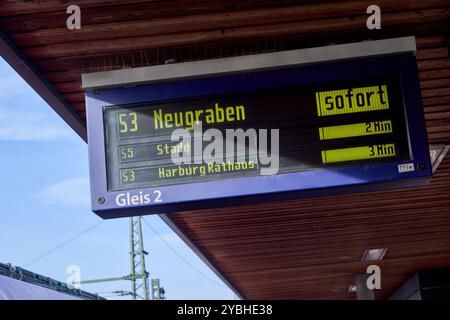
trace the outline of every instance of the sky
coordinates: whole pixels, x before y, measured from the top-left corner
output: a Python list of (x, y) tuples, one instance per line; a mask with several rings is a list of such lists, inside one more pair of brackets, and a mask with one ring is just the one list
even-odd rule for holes
[[(67, 268), (72, 265), (79, 266), (82, 280), (123, 276), (130, 274), (129, 241), (129, 218), (103, 220), (90, 211), (87, 145), (15, 72), (4, 60), (0, 57), (0, 204), (0, 263), (8, 263), (65, 282), (68, 276)], [(167, 299), (236, 299), (235, 295), (158, 216), (146, 216), (145, 220), (151, 227), (142, 222), (145, 249), (149, 254), (145, 262), (151, 278), (159, 278), (166, 292)], [(112, 297), (110, 292), (121, 290), (130, 291), (130, 281), (118, 281), (95, 284), (82, 285), (81, 289), (106, 296), (111, 299), (126, 299), (130, 297)]]

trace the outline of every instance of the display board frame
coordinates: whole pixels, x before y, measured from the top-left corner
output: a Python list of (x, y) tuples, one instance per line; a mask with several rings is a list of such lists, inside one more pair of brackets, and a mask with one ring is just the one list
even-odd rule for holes
[[(86, 97), (92, 210), (103, 218), (114, 218), (134, 215), (157, 214), (249, 203), (316, 196), (326, 196), (343, 193), (370, 191), (421, 185), (428, 182), (432, 174), (423, 112), (422, 108), (417, 66), (414, 54), (407, 52), (401, 52), (396, 54), (380, 55), (373, 57), (353, 57), (339, 61), (329, 61), (304, 65), (250, 70), (185, 78), (175, 78), (171, 81), (167, 79), (161, 82), (156, 81), (146, 84), (139, 84), (133, 87), (95, 88), (86, 88)], [(158, 187), (113, 191), (108, 191), (106, 168), (104, 114), (104, 108), (116, 106), (195, 97), (269, 88), (314, 84), (359, 79), (378, 78), (391, 75), (399, 78), (401, 83), (405, 117), (408, 134), (411, 160), (390, 161), (359, 165), (348, 165), (267, 176), (260, 176), (162, 186)]]

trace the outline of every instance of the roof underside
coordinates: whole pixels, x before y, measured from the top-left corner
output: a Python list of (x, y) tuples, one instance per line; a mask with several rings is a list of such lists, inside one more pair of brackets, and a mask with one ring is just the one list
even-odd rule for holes
[[(267, 0), (213, 1), (195, 0), (167, 1), (77, 0), (82, 16), (82, 30), (69, 31), (66, 27), (66, 2), (56, 0), (36, 1), (2, 0), (0, 4), (0, 27), (4, 33), (0, 51), (17, 70), (81, 136), (85, 138), (85, 108), (81, 82), (81, 73), (248, 54), (400, 36), (417, 36), (417, 54), (429, 139), (430, 143), (450, 143), (450, 65), (448, 36), (450, 32), (450, 2), (446, 0), (377, 0), (382, 12), (382, 30), (370, 31), (366, 28), (366, 9), (374, 1), (323, 1)], [(450, 266), (450, 197), (450, 161), (447, 156), (429, 186), (415, 189), (271, 203), (174, 214), (171, 220), (224, 277), (246, 298), (303, 299), (353, 299), (356, 295), (346, 292), (356, 274), (364, 272), (366, 264), (359, 262), (365, 248), (390, 247), (382, 266), (382, 289), (376, 294), (383, 299), (418, 269)], [(29, 64), (26, 68), (13, 58), (13, 54)], [(15, 53), (7, 52), (13, 45), (18, 49)]]

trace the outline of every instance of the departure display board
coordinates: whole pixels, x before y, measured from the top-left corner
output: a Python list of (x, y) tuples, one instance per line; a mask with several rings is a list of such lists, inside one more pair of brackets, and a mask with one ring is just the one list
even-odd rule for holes
[[(269, 201), (407, 187), (422, 185), (430, 180), (432, 173), (415, 56), (409, 53), (395, 55), (337, 61), (330, 63), (225, 73), (215, 76), (206, 76), (160, 81), (140, 85), (90, 90), (86, 95), (92, 210), (103, 218), (174, 212)], [(204, 70), (215, 70), (215, 65), (205, 61)], [(224, 71), (222, 64), (216, 70)], [(237, 62), (229, 65), (234, 69)]]
[[(214, 163), (205, 162), (176, 165), (171, 162), (171, 153), (182, 153), (194, 157), (194, 139), (180, 142), (171, 140), (172, 131), (181, 127), (193, 132), (195, 125), (201, 122), (203, 131), (213, 128), (220, 130), (225, 140), (227, 129), (279, 129), (279, 174), (354, 163), (369, 163), (410, 158), (407, 135), (399, 79), (394, 77), (378, 78), (307, 86), (296, 86), (222, 94), (136, 105), (108, 107), (104, 111), (106, 134), (106, 159), (109, 190), (120, 190), (254, 176), (259, 175), (258, 164), (251, 160), (250, 154), (257, 149), (250, 146), (250, 141), (245, 141), (246, 157), (239, 159), (237, 152), (239, 142), (236, 138), (233, 158)], [(203, 152), (209, 143), (204, 141), (200, 143)], [(223, 154), (228, 154), (223, 141)]]

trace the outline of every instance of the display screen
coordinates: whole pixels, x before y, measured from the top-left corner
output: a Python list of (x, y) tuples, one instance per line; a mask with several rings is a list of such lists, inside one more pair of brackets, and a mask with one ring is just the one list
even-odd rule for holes
[[(402, 89), (398, 78), (388, 78), (356, 80), (308, 86), (297, 86), (238, 92), (182, 99), (153, 102), (146, 104), (104, 107), (106, 164), (109, 191), (180, 184), (225, 179), (239, 178), (260, 175), (260, 163), (255, 163), (253, 155), (258, 152), (258, 141), (228, 138), (227, 129), (241, 129), (245, 132), (278, 129), (279, 174), (330, 167), (411, 159), (402, 98)], [(223, 154), (227, 156), (223, 161), (212, 162), (205, 158), (199, 162), (194, 159), (194, 148), (205, 150), (211, 142), (196, 138), (195, 127), (201, 122), (201, 130), (215, 129), (223, 134)], [(192, 139), (172, 141), (172, 133), (177, 129), (185, 129), (192, 134)], [(175, 164), (172, 160), (173, 153), (191, 157), (192, 162), (184, 164)], [(245, 150), (243, 158), (237, 151), (241, 146)], [(232, 152), (225, 146), (234, 145)], [(274, 151), (268, 148), (268, 156)]]

